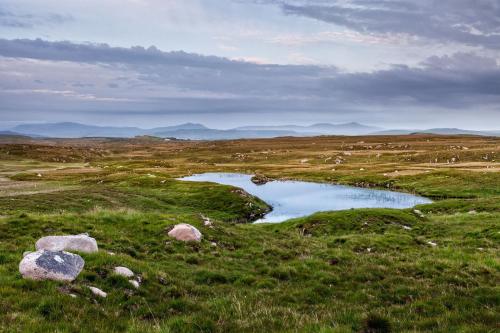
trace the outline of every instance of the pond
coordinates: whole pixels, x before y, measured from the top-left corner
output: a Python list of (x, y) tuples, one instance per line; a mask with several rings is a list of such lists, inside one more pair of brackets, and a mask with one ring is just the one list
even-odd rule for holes
[(321, 211), (331, 211), (355, 208), (394, 208), (401, 209), (410, 208), (418, 204), (432, 203), (429, 199), (411, 194), (382, 190), (367, 189), (347, 186), (298, 181), (281, 180), (269, 182), (263, 185), (256, 185), (251, 181), (252, 175), (233, 173), (203, 173), (181, 178), (183, 181), (210, 182), (238, 187), (253, 195), (258, 197), (273, 207), (272, 211), (255, 223), (273, 223), (282, 222), (289, 219), (306, 216)]

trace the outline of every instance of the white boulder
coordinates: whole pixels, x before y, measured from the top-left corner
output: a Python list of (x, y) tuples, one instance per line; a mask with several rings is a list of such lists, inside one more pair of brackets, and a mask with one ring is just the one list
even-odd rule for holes
[(119, 267), (115, 267), (114, 272), (116, 274), (124, 277), (129, 278), (134, 276), (134, 274), (130, 269), (126, 267), (118, 266)]
[(30, 253), (25, 256), (20, 263), (19, 268), (19, 272), (22, 274), (23, 278), (37, 280), (73, 281), (80, 273), (84, 266), (84, 260), (78, 255), (62, 251), (49, 251), (43, 250)]
[(105, 298), (107, 297), (107, 293), (96, 287), (89, 286), (88, 288), (89, 288), (94, 295), (100, 297)]
[(35, 246), (37, 250), (62, 251), (77, 251), (87, 253), (97, 252), (98, 248), (96, 240), (92, 238), (85, 234), (79, 235), (55, 236), (48, 236), (40, 238), (36, 243)]
[(200, 242), (202, 237), (201, 233), (198, 229), (191, 225), (187, 224), (178, 224), (174, 226), (174, 227), (168, 234), (169, 236), (181, 241), (193, 241)]

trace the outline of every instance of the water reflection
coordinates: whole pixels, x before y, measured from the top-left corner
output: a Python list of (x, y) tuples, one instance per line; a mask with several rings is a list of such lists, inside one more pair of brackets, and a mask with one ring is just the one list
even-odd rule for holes
[(429, 199), (409, 194), (389, 191), (358, 188), (354, 187), (297, 181), (274, 181), (258, 186), (251, 182), (251, 175), (232, 173), (204, 173), (183, 178), (181, 180), (201, 182), (211, 182), (239, 187), (263, 200), (273, 207), (273, 211), (255, 223), (270, 222), (281, 222), (291, 218), (306, 216), (319, 211), (326, 211), (341, 210), (353, 208), (396, 208), (400, 209), (413, 207), (418, 204), (431, 203)]

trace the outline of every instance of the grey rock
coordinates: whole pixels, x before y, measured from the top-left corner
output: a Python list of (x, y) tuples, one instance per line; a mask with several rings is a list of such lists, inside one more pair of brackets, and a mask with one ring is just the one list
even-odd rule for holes
[(97, 243), (95, 239), (90, 237), (86, 234), (79, 235), (55, 236), (47, 236), (40, 239), (36, 242), (35, 246), (37, 250), (64, 251), (76, 251), (88, 253), (97, 252), (98, 248)]
[(22, 274), (23, 278), (37, 280), (73, 281), (79, 274), (83, 268), (85, 263), (83, 259), (78, 255), (62, 251), (51, 251), (41, 250), (26, 255), (19, 264), (19, 272)]

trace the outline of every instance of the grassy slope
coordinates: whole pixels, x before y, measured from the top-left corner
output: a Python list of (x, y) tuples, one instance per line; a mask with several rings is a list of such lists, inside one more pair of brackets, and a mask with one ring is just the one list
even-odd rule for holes
[[(333, 173), (313, 165), (299, 169), (287, 168), (291, 161), (312, 154), (308, 149), (294, 145), (291, 153), (274, 159), (272, 167), (267, 160), (243, 161), (236, 166), (233, 159), (223, 166), (205, 165), (207, 158), (222, 164), (225, 157), (217, 152), (218, 146), (209, 153), (201, 148), (164, 152), (155, 160), (117, 156), (92, 163), (105, 168), (97, 174), (44, 173), (42, 181), (57, 181), (84, 189), (0, 198), (0, 251), (0, 330), (23, 332), (125, 331), (198, 332), (250, 332), (289, 331), (348, 332), (391, 327), (393, 331), (488, 332), (498, 328), (500, 304), (499, 272), (500, 218), (500, 174), (447, 170), (387, 179), (381, 176), (394, 156), (377, 165), (361, 158), (340, 166)], [(326, 212), (276, 225), (236, 224), (266, 208), (264, 204), (229, 187), (176, 181), (171, 178), (186, 173), (187, 168), (194, 170), (259, 170), (271, 175), (372, 186), (389, 187), (420, 193), (444, 199), (418, 208), (426, 214), (422, 218), (409, 210), (372, 209)], [(67, 285), (51, 282), (34, 282), (21, 279), (17, 267), (23, 251), (32, 249), (35, 241), (43, 235), (89, 232), (97, 240), (101, 250), (98, 254), (82, 254), (86, 261), (85, 269), (75, 282)], [(166, 234), (170, 226), (182, 222), (191, 223), (202, 231), (205, 239), (199, 244), (185, 244), (170, 240)], [(140, 290), (134, 290), (125, 279), (112, 275), (112, 268), (122, 264), (139, 273), (143, 281)], [(33, 171), (15, 167), (22, 172), (11, 178), (21, 181), (41, 181)], [(90, 284), (109, 292), (108, 299), (95, 299), (87, 289)], [(214, 228), (203, 227), (200, 213), (216, 220)], [(258, 150), (259, 141), (249, 141), (248, 150)], [(361, 164), (368, 169), (366, 173), (355, 172)], [(169, 162), (158, 166), (160, 160)], [(145, 168), (162, 167), (152, 171)]]

